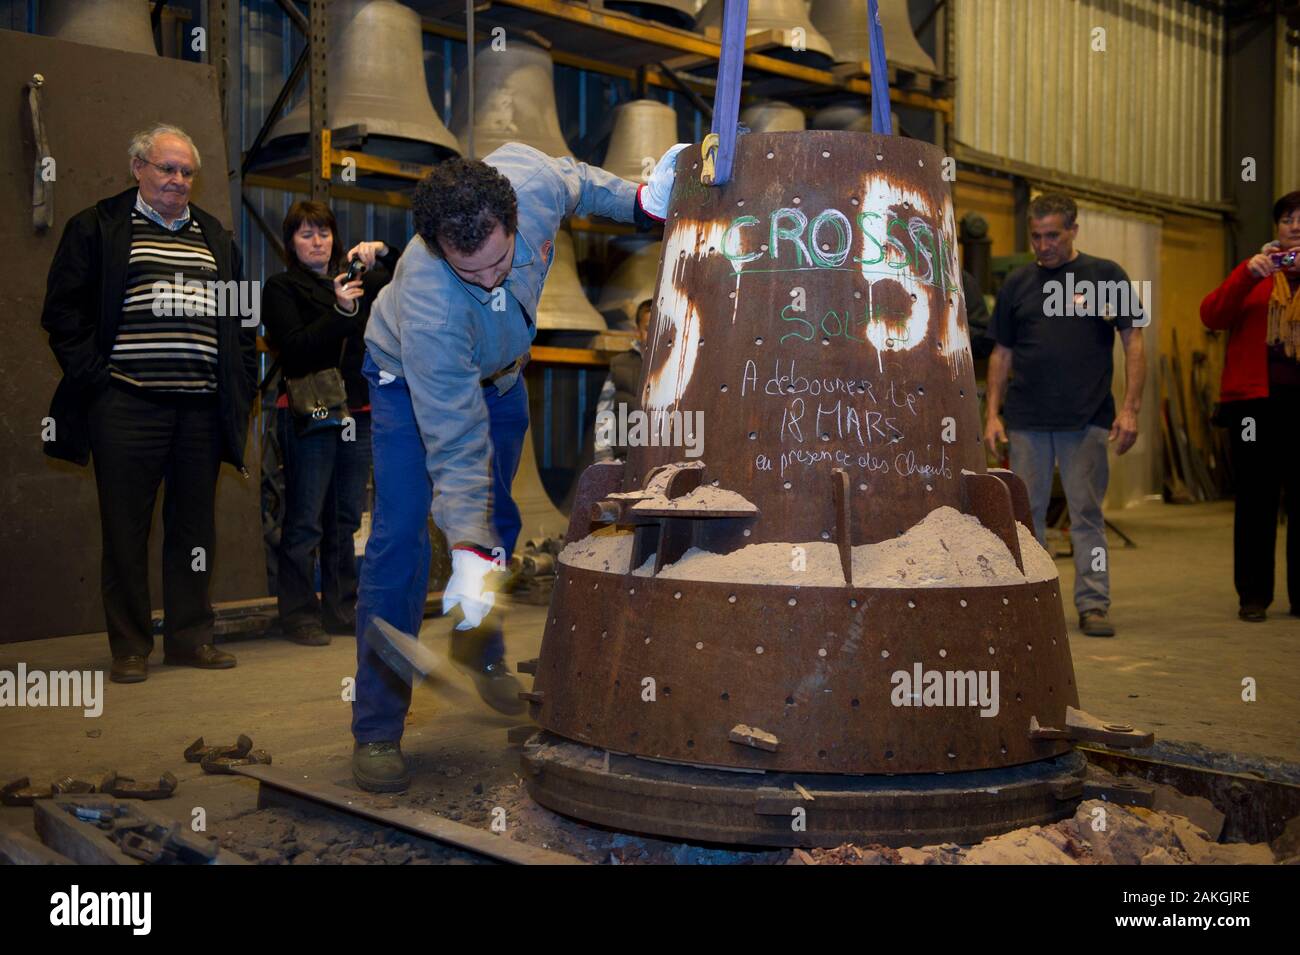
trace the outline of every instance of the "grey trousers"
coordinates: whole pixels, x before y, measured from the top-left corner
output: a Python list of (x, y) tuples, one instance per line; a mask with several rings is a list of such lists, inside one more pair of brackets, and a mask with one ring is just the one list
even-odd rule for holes
[(1108, 430), (1096, 425), (1074, 431), (1038, 431), (1008, 430), (1011, 468), (1027, 485), (1036, 538), (1045, 545), (1045, 519), (1051, 493), (1054, 465), (1059, 466), (1070, 515), (1076, 577), (1074, 596), (1077, 611), (1081, 614), (1090, 610), (1108, 611), (1109, 605), (1109, 554), (1107, 550), (1102, 505), (1108, 482)]

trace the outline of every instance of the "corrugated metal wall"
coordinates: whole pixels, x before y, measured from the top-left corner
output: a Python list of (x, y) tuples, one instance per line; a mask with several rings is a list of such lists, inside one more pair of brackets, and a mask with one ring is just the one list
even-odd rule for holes
[[(1220, 117), (1224, 69), (1222, 16), (1185, 0), (955, 0), (956, 140), (976, 150), (1079, 177), (1184, 200), (1217, 201), (1221, 198)], [(1105, 52), (1093, 51), (1094, 30), (1104, 29)]]
[(1300, 188), (1300, 112), (1300, 45), (1289, 41), (1284, 47), (1277, 105), (1276, 135), (1278, 144), (1276, 173), (1277, 179), (1275, 193), (1280, 195)]

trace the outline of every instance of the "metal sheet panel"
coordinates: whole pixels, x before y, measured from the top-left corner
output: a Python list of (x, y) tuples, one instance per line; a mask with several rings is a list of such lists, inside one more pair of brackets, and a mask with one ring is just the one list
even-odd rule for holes
[[(1223, 85), (1223, 18), (1207, 8), (1176, 0), (956, 0), (956, 139), (975, 150), (1066, 174), (1183, 200), (1213, 202), (1221, 199), (1220, 110)], [(1094, 51), (1094, 30), (1104, 30), (1105, 52)]]
[[(222, 159), (225, 152), (215, 72), (210, 66), (124, 52), (10, 31), (0, 31), (0, 78), (12, 99), (0, 140), (0, 243), (10, 263), (0, 302), (6, 325), (5, 348), (0, 353), (0, 441), (5, 449), (0, 468), (0, 577), (4, 582), (6, 625), (0, 629), (0, 643), (103, 630), (104, 621), (100, 590), (100, 527), (95, 483), (91, 471), (43, 456), (41, 424), (60, 374), (39, 322), (49, 265), (66, 222), (80, 210), (131, 185), (126, 146), (132, 133), (159, 119), (183, 123), (207, 161), (195, 184), (193, 200), (228, 225), (232, 217)], [(217, 492), (217, 546), (213, 561), (212, 600), (225, 601), (263, 596), (267, 586), (260, 531), (258, 484), (223, 466)], [(40, 234), (32, 231), (32, 171), (36, 156), (28, 112), (20, 95), (25, 81), (38, 71), (45, 79), (43, 112), (56, 169), (54, 227)], [(161, 517), (155, 514), (151, 556), (151, 595), (160, 606)], [(259, 472), (258, 445), (251, 440), (244, 454), (250, 473)], [(104, 83), (102, 77), (131, 77), (132, 83)]]

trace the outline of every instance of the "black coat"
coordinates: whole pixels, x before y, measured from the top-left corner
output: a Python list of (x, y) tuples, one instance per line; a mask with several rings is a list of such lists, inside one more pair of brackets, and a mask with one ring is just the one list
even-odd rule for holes
[[(48, 412), (55, 423), (55, 440), (44, 442), (45, 454), (81, 465), (88, 464), (90, 452), (87, 410), (90, 399), (110, 384), (108, 358), (119, 330), (132, 238), (131, 217), (138, 189), (133, 187), (76, 214), (68, 221), (50, 267), (41, 321), (63, 374)], [(256, 328), (245, 327), (236, 316), (218, 319), (218, 394), (222, 448), (221, 459), (243, 471), (243, 452), (257, 373)], [(213, 216), (191, 203), (190, 209), (216, 262), (219, 282), (242, 280), (242, 259), (232, 237)]]
[(348, 317), (337, 310), (331, 275), (329, 283), (298, 264), (266, 280), (262, 298), (262, 316), (267, 344), (277, 352), (282, 381), (332, 367), (340, 368), (346, 385), (348, 406), (353, 411), (369, 405), (368, 384), (360, 371), (365, 347), (364, 334), (371, 304), (379, 290), (389, 281), (402, 250), (388, 247), (387, 254), (377, 257), (375, 269), (367, 271), (362, 278), (365, 294), (357, 300), (358, 312)]

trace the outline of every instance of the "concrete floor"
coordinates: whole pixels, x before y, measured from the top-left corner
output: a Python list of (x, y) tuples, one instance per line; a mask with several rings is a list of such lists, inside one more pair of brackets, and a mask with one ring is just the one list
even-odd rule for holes
[[(1266, 624), (1238, 622), (1231, 576), (1231, 503), (1180, 507), (1148, 504), (1110, 516), (1139, 546), (1133, 550), (1111, 540), (1114, 639), (1091, 639), (1076, 633), (1072, 606), (1065, 608), (1082, 707), (1095, 715), (1152, 729), (1160, 739), (1198, 742), (1210, 748), (1300, 762), (1300, 618), (1291, 617), (1283, 594)], [(206, 809), (210, 832), (220, 834), (222, 822), (255, 806), (256, 786), (234, 777), (206, 776), (180, 755), (195, 737), (226, 743), (245, 732), (280, 765), (350, 786), (350, 705), (342, 700), (343, 681), (354, 674), (354, 639), (338, 638), (327, 648), (304, 648), (279, 639), (255, 638), (223, 644), (240, 658), (236, 670), (210, 672), (156, 665), (145, 684), (121, 686), (105, 682), (103, 715), (86, 719), (80, 710), (0, 708), (0, 784), (25, 774), (41, 785), (62, 774), (88, 777), (112, 769), (144, 780), (170, 769), (182, 781), (177, 797), (158, 805), (186, 820), (194, 806)], [(417, 689), (404, 743), (415, 777), (411, 800), (472, 824), (483, 824), (493, 791), (516, 784), (517, 750), (507, 746), (506, 731), (522, 720), (501, 716), (479, 705), (469, 680), (446, 666), (447, 680)], [(0, 669), (77, 669), (110, 665), (105, 635), (97, 634), (0, 646)], [(512, 661), (537, 656), (546, 608), (515, 605), (511, 610), (508, 639)], [(422, 631), (425, 643), (444, 654), (449, 623), (431, 618)], [(0, 808), (0, 821), (30, 828), (30, 809)], [(1059, 560), (1064, 595), (1071, 592), (1074, 571), (1068, 558)], [(1257, 703), (1240, 699), (1245, 676), (1257, 681)]]

